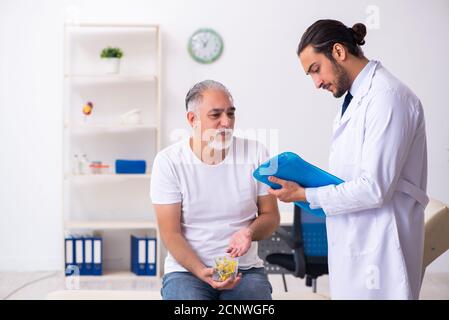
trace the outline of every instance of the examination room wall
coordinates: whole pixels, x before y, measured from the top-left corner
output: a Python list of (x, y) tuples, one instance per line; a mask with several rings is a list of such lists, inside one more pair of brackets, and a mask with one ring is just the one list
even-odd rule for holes
[[(63, 24), (66, 19), (102, 22), (147, 22), (160, 24), (162, 32), (162, 146), (167, 146), (179, 136), (180, 129), (187, 130), (184, 105), (185, 93), (195, 82), (208, 78), (223, 82), (233, 94), (237, 111), (236, 128), (266, 130), (278, 138), (278, 145), (269, 144), (274, 150), (295, 152), (316, 165), (326, 168), (333, 119), (343, 101), (332, 97), (330, 93), (315, 89), (310, 78), (305, 76), (295, 52), (302, 32), (314, 21), (321, 18), (335, 18), (349, 25), (362, 21), (369, 27), (364, 50), (368, 58), (379, 60), (419, 96), (424, 106), (427, 126), (429, 164), (428, 195), (449, 204), (449, 109), (447, 95), (448, 58), (449, 4), (448, 0), (412, 1), (351, 0), (347, 1), (249, 0), (204, 1), (200, 0), (53, 1), (0, 0), (0, 138), (1, 151), (0, 168), (0, 270), (48, 270), (60, 268), (62, 259), (62, 150)], [(187, 39), (199, 27), (212, 27), (223, 36), (225, 48), (221, 59), (210, 65), (201, 65), (192, 60), (187, 52)], [(448, 253), (430, 265), (429, 271), (449, 271), (449, 257)], [(288, 210), (292, 206), (282, 205), (282, 210)]]

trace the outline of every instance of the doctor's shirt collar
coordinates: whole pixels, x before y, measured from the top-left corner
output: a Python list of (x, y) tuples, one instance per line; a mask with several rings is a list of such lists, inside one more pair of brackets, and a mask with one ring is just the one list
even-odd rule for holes
[(355, 97), (359, 90), (366, 77), (367, 77), (371, 68), (375, 67), (377, 63), (373, 60), (370, 60), (363, 69), (362, 69), (353, 82), (349, 91), (353, 97)]

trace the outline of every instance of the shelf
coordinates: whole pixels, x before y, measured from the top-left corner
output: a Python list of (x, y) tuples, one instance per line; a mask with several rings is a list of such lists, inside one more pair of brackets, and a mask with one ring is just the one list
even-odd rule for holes
[(158, 29), (159, 25), (155, 24), (135, 23), (93, 23), (85, 22), (83, 23), (66, 23), (65, 26), (69, 28), (122, 28), (120, 29), (127, 28), (139, 28)]
[(84, 134), (95, 133), (102, 132), (100, 133), (109, 132), (122, 132), (127, 131), (150, 130), (156, 130), (159, 129), (155, 126), (139, 124), (140, 125), (123, 125), (119, 124), (115, 125), (90, 125), (86, 124), (74, 125), (70, 125), (66, 124), (64, 128), (68, 129), (77, 134)]
[[(97, 234), (102, 237), (104, 245), (102, 252), (103, 276), (80, 276), (81, 281), (126, 279), (123, 283), (140, 283), (143, 279), (145, 284), (161, 277), (161, 242), (155, 215), (151, 207), (151, 200), (148, 195), (150, 177), (150, 170), (142, 174), (116, 174), (114, 163), (118, 156), (122, 159), (144, 159), (148, 165), (160, 149), (161, 123), (161, 34), (159, 25), (144, 23), (124, 23), (81, 21), (81, 23), (65, 23), (64, 34), (64, 70), (60, 78), (63, 88), (63, 114), (62, 121), (64, 145), (63, 184), (63, 225), (64, 235), (75, 234)], [(148, 234), (157, 238), (156, 256), (158, 276), (137, 276), (127, 267), (130, 260), (129, 233)], [(110, 168), (100, 170), (105, 173), (95, 174), (88, 168), (83, 175), (73, 175), (74, 155), (88, 154), (91, 160), (100, 160)], [(100, 57), (100, 52), (108, 46), (120, 47), (124, 52), (119, 73), (108, 73), (107, 64)], [(87, 101), (93, 101), (95, 105), (94, 116), (84, 116), (81, 111)], [(137, 118), (125, 116), (135, 107), (141, 111), (141, 121), (136, 121), (132, 124), (123, 124)]]
[(138, 82), (143, 82), (141, 83), (150, 82), (155, 82), (158, 78), (154, 75), (138, 75), (116, 74), (66, 74), (64, 79), (82, 82), (87, 82), (110, 83), (115, 83)]
[(66, 174), (66, 178), (68, 178), (71, 180), (80, 182), (84, 182), (93, 181), (93, 182), (104, 181), (113, 180), (111, 181), (130, 180), (137, 180), (150, 179), (151, 175), (149, 174), (86, 174), (80, 175)]
[(65, 229), (78, 229), (101, 230), (119, 230), (152, 229), (157, 229), (157, 225), (155, 222), (145, 221), (66, 221), (64, 224)]
[(144, 276), (139, 276), (135, 274), (130, 271), (106, 271), (100, 276), (89, 276), (91, 275), (84, 276), (80, 276), (80, 281), (87, 280), (108, 280), (106, 281), (115, 280), (147, 280), (158, 281), (159, 279), (157, 275), (153, 276), (146, 275)]

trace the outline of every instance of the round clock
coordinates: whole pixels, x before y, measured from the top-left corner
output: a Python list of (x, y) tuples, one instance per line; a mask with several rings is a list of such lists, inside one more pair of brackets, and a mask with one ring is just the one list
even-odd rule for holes
[(220, 35), (215, 31), (211, 29), (199, 29), (190, 37), (188, 45), (188, 50), (193, 59), (201, 63), (211, 63), (217, 60), (221, 56), (223, 49), (223, 41)]

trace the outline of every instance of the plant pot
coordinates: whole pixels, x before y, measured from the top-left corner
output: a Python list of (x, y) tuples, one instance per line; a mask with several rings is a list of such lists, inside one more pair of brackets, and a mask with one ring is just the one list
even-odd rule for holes
[(105, 69), (107, 74), (115, 74), (119, 73), (120, 65), (120, 58), (101, 58), (103, 59), (106, 66)]

